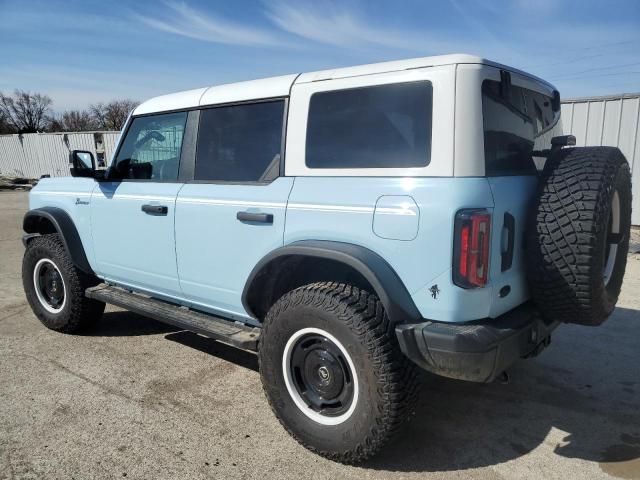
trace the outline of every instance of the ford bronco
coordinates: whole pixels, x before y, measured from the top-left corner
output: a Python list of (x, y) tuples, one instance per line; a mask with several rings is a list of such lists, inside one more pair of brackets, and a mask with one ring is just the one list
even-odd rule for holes
[(97, 169), (91, 152), (71, 151), (71, 177), (42, 179), (30, 194), (30, 209), (24, 219), (23, 289), (36, 316), (50, 329), (69, 334), (91, 326), (109, 303), (257, 353), (265, 395), (282, 425), (304, 446), (329, 458), (350, 464), (374, 455), (408, 415), (417, 390), (417, 369), (468, 381), (491, 382), (517, 359), (536, 355), (549, 344), (551, 332), (562, 322), (599, 326), (613, 311), (623, 280), (630, 232), (631, 188), (628, 162), (616, 147), (575, 147), (575, 138), (562, 132), (559, 94), (550, 83), (515, 69), (469, 55), (446, 55), (300, 74), (197, 89), (154, 98), (138, 106), (128, 118), (108, 170)]

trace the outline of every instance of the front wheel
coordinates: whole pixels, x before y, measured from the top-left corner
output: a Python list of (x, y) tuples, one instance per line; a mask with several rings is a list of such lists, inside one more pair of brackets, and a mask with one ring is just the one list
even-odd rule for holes
[(289, 433), (305, 447), (328, 458), (346, 463), (356, 463), (374, 455), (407, 417), (416, 392), (416, 372), (414, 366), (399, 350), (393, 327), (376, 296), (350, 285), (325, 282), (304, 286), (286, 294), (269, 310), (261, 336), (259, 354), (261, 378), (266, 395), (275, 414)]
[(78, 331), (100, 318), (105, 308), (105, 304), (85, 297), (85, 289), (96, 284), (95, 280), (76, 268), (57, 234), (50, 234), (34, 238), (28, 244), (23, 258), (22, 273), (23, 285), (27, 299), (35, 315), (47, 328), (64, 333), (73, 333)]

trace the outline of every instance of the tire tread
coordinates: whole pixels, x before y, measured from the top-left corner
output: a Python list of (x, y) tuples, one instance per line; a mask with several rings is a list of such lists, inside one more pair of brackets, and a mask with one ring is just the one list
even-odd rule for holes
[[(36, 317), (48, 328), (63, 333), (76, 333), (85, 329), (101, 317), (105, 307), (104, 303), (85, 297), (85, 289), (98, 283), (95, 279), (76, 268), (68, 254), (58, 234), (47, 234), (35, 238), (30, 241), (25, 252), (22, 275), (24, 287), (28, 300)], [(50, 256), (64, 275), (67, 300), (70, 309), (61, 313), (65, 317), (55, 321), (42, 308), (33, 290), (32, 273), (30, 263), (43, 255)]]
[[(543, 172), (540, 190), (527, 229), (527, 274), (532, 296), (547, 319), (586, 325), (599, 325), (611, 313), (619, 292), (618, 287), (611, 299), (607, 299), (602, 276), (602, 259), (601, 244), (608, 217), (613, 189), (617, 181), (622, 182), (621, 188), (630, 192), (630, 176), (628, 164), (618, 149), (609, 147), (584, 147), (562, 150), (548, 160)], [(618, 247), (626, 252), (628, 245), (628, 231), (625, 240)], [(624, 261), (621, 268), (624, 275)]]

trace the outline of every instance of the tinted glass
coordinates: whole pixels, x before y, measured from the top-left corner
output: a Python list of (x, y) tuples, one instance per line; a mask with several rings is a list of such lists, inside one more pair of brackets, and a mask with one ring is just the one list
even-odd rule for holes
[(421, 167), (429, 164), (431, 145), (432, 87), (429, 82), (413, 82), (316, 93), (311, 97), (309, 111), (306, 144), (306, 165), (311, 168), (380, 168)]
[(240, 182), (269, 181), (278, 176), (281, 155), (284, 101), (273, 101), (208, 109), (201, 112), (196, 155), (195, 180), (225, 181)]
[(117, 157), (113, 177), (125, 179), (145, 179), (161, 181), (177, 180), (180, 155), (187, 115), (187, 111), (178, 113), (163, 114), (134, 118), (127, 132)]
[(506, 92), (501, 92), (501, 84), (497, 81), (485, 80), (482, 85), (484, 144), (486, 176), (536, 174), (536, 166), (532, 156), (533, 151), (550, 147), (550, 135), (544, 135), (558, 125), (560, 113), (552, 110), (552, 98), (531, 90), (512, 85)]

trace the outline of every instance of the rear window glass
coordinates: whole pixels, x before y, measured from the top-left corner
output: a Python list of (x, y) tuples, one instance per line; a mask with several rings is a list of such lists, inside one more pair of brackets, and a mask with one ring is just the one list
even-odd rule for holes
[(485, 80), (482, 85), (485, 167), (487, 176), (518, 175), (535, 174), (537, 170), (533, 157), (533, 151), (549, 148), (550, 144), (551, 132), (558, 123), (560, 112), (554, 112), (552, 108), (552, 98), (531, 90), (513, 85), (505, 92), (501, 91), (500, 81)]
[(306, 165), (310, 168), (328, 169), (357, 168), (389, 168), (424, 167), (430, 162), (432, 107), (432, 87), (430, 82), (412, 82), (315, 93), (310, 99), (306, 144)]

